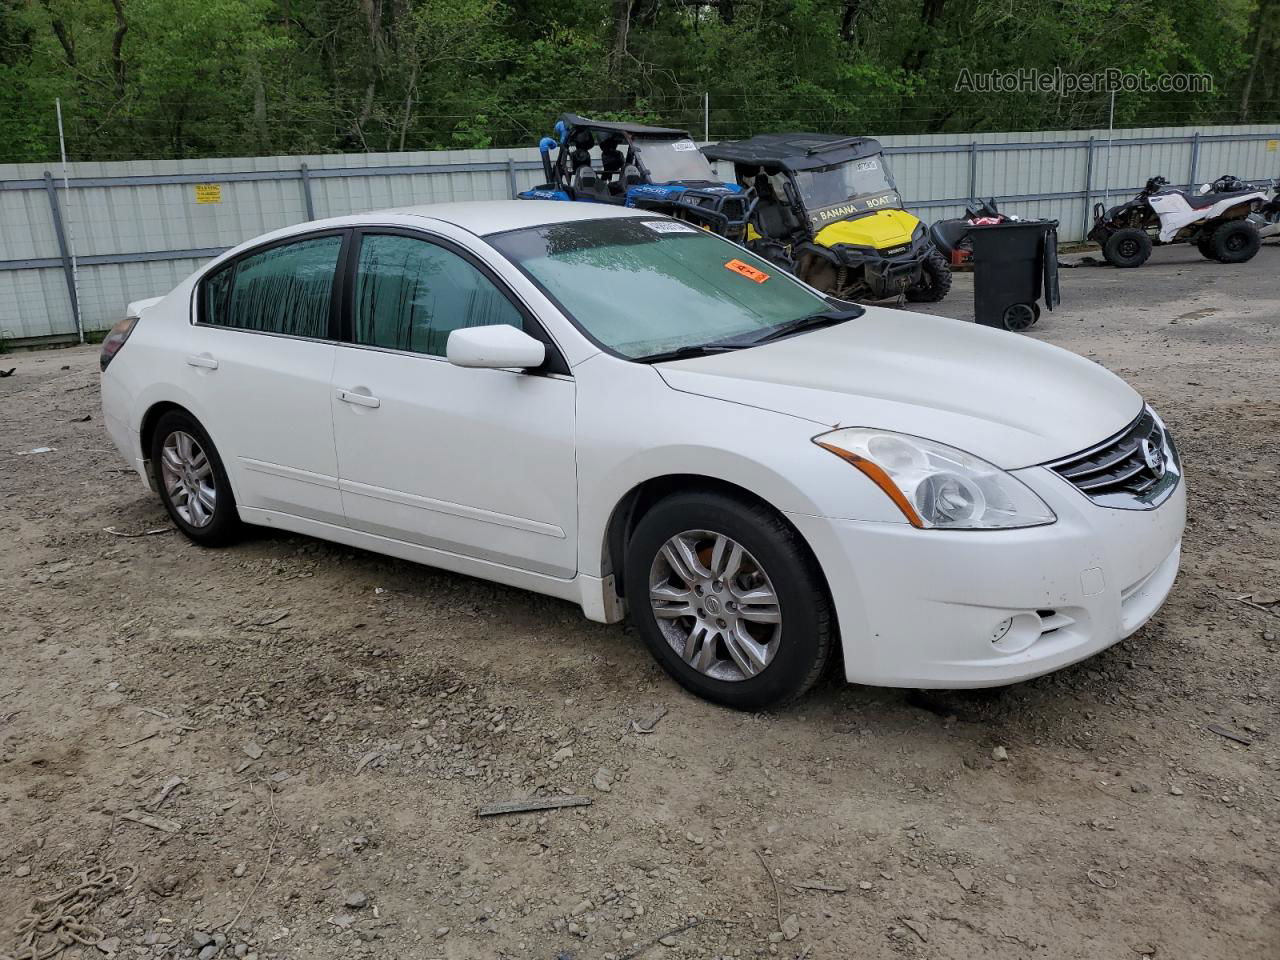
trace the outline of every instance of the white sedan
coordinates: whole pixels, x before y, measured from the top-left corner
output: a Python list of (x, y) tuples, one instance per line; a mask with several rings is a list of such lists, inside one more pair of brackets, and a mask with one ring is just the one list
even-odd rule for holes
[(1131, 387), (1095, 363), (1047, 344), (971, 324), (830, 300), (738, 246), (673, 220), (635, 209), (515, 200), (414, 207), (301, 224), (247, 242), (212, 261), (163, 298), (135, 303), (103, 344), (103, 417), (113, 440), (192, 541), (225, 545), (245, 522), (288, 530), (572, 600), (594, 621), (632, 620), (655, 657), (678, 682), (706, 698), (744, 709), (781, 704), (804, 693), (837, 655), (849, 682), (931, 688), (994, 686), (1037, 676), (1090, 656), (1138, 630), (1165, 600), (1178, 570), (1186, 498), (1177, 451), (1161, 420)]

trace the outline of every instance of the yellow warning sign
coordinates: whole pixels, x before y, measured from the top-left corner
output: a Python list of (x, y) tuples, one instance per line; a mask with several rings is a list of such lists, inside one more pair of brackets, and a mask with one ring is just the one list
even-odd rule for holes
[(221, 184), (196, 184), (194, 189), (195, 191), (195, 200), (197, 204), (219, 204), (221, 201)]
[(1266, 148), (1268, 152), (1276, 152), (1280, 147), (1280, 140), (1271, 139), (1267, 141)]

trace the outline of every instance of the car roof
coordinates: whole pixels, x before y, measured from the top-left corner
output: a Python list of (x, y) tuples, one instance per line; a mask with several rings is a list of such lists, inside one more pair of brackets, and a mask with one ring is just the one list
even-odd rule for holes
[(255, 237), (227, 250), (207, 263), (204, 268), (210, 269), (251, 249), (285, 239), (311, 233), (357, 227), (396, 225), (412, 228), (415, 219), (445, 222), (481, 237), (525, 228), (561, 223), (631, 217), (663, 217), (661, 213), (606, 204), (543, 200), (491, 200), (399, 206), (293, 224)]
[(549, 224), (635, 216), (656, 216), (653, 212), (606, 204), (549, 200), (483, 200), (436, 203), (378, 210), (364, 216), (387, 214), (434, 219), (450, 223), (479, 236)]
[(780, 166), (790, 170), (802, 170), (833, 166), (880, 153), (882, 148), (876, 139), (864, 137), (848, 137), (829, 134), (797, 132), (757, 135), (746, 140), (721, 142), (703, 148), (703, 152), (709, 159), (744, 164), (763, 164)]
[(690, 134), (686, 130), (645, 125), (635, 123), (593, 120), (571, 113), (561, 114), (560, 118), (569, 128), (582, 127), (599, 130), (625, 133), (636, 137), (671, 138), (689, 138)]

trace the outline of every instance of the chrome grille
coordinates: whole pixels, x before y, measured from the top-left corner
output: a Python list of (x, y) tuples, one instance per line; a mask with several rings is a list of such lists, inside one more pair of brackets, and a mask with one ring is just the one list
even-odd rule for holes
[(1150, 407), (1146, 407), (1136, 420), (1117, 435), (1093, 448), (1047, 466), (1100, 505), (1134, 509), (1150, 508), (1161, 503), (1176, 486), (1180, 475), (1180, 465), (1172, 439), (1163, 424)]

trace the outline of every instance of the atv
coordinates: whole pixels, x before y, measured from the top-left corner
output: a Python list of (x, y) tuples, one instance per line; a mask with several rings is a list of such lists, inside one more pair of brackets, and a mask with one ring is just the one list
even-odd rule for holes
[(1261, 239), (1267, 239), (1271, 237), (1280, 236), (1280, 180), (1273, 179), (1258, 185), (1254, 185), (1256, 189), (1263, 189), (1269, 198), (1250, 218), (1258, 230)]
[(556, 138), (544, 137), (538, 144), (547, 183), (518, 194), (520, 199), (533, 199), (607, 203), (664, 213), (740, 242), (744, 240), (754, 196), (736, 184), (722, 184), (686, 130), (593, 120), (565, 113), (555, 125)]
[(1224, 263), (1240, 263), (1250, 260), (1258, 251), (1260, 244), (1258, 229), (1248, 217), (1266, 203), (1266, 193), (1231, 176), (1202, 186), (1198, 195), (1172, 188), (1163, 176), (1150, 178), (1142, 191), (1132, 200), (1105, 210), (1101, 202), (1094, 207), (1095, 223), (1087, 237), (1101, 245), (1104, 257), (1112, 266), (1127, 268), (1140, 266), (1149, 258), (1154, 245), (1186, 242), (1194, 244), (1204, 257)]
[(882, 300), (904, 295), (908, 300), (934, 302), (946, 296), (953, 281), (947, 262), (930, 241), (924, 223), (904, 210), (902, 201), (876, 139), (811, 133), (761, 134), (746, 140), (723, 142), (702, 149), (709, 159), (733, 163), (737, 183), (744, 189), (754, 189), (756, 204), (747, 233), (747, 246), (825, 293), (846, 300)]

